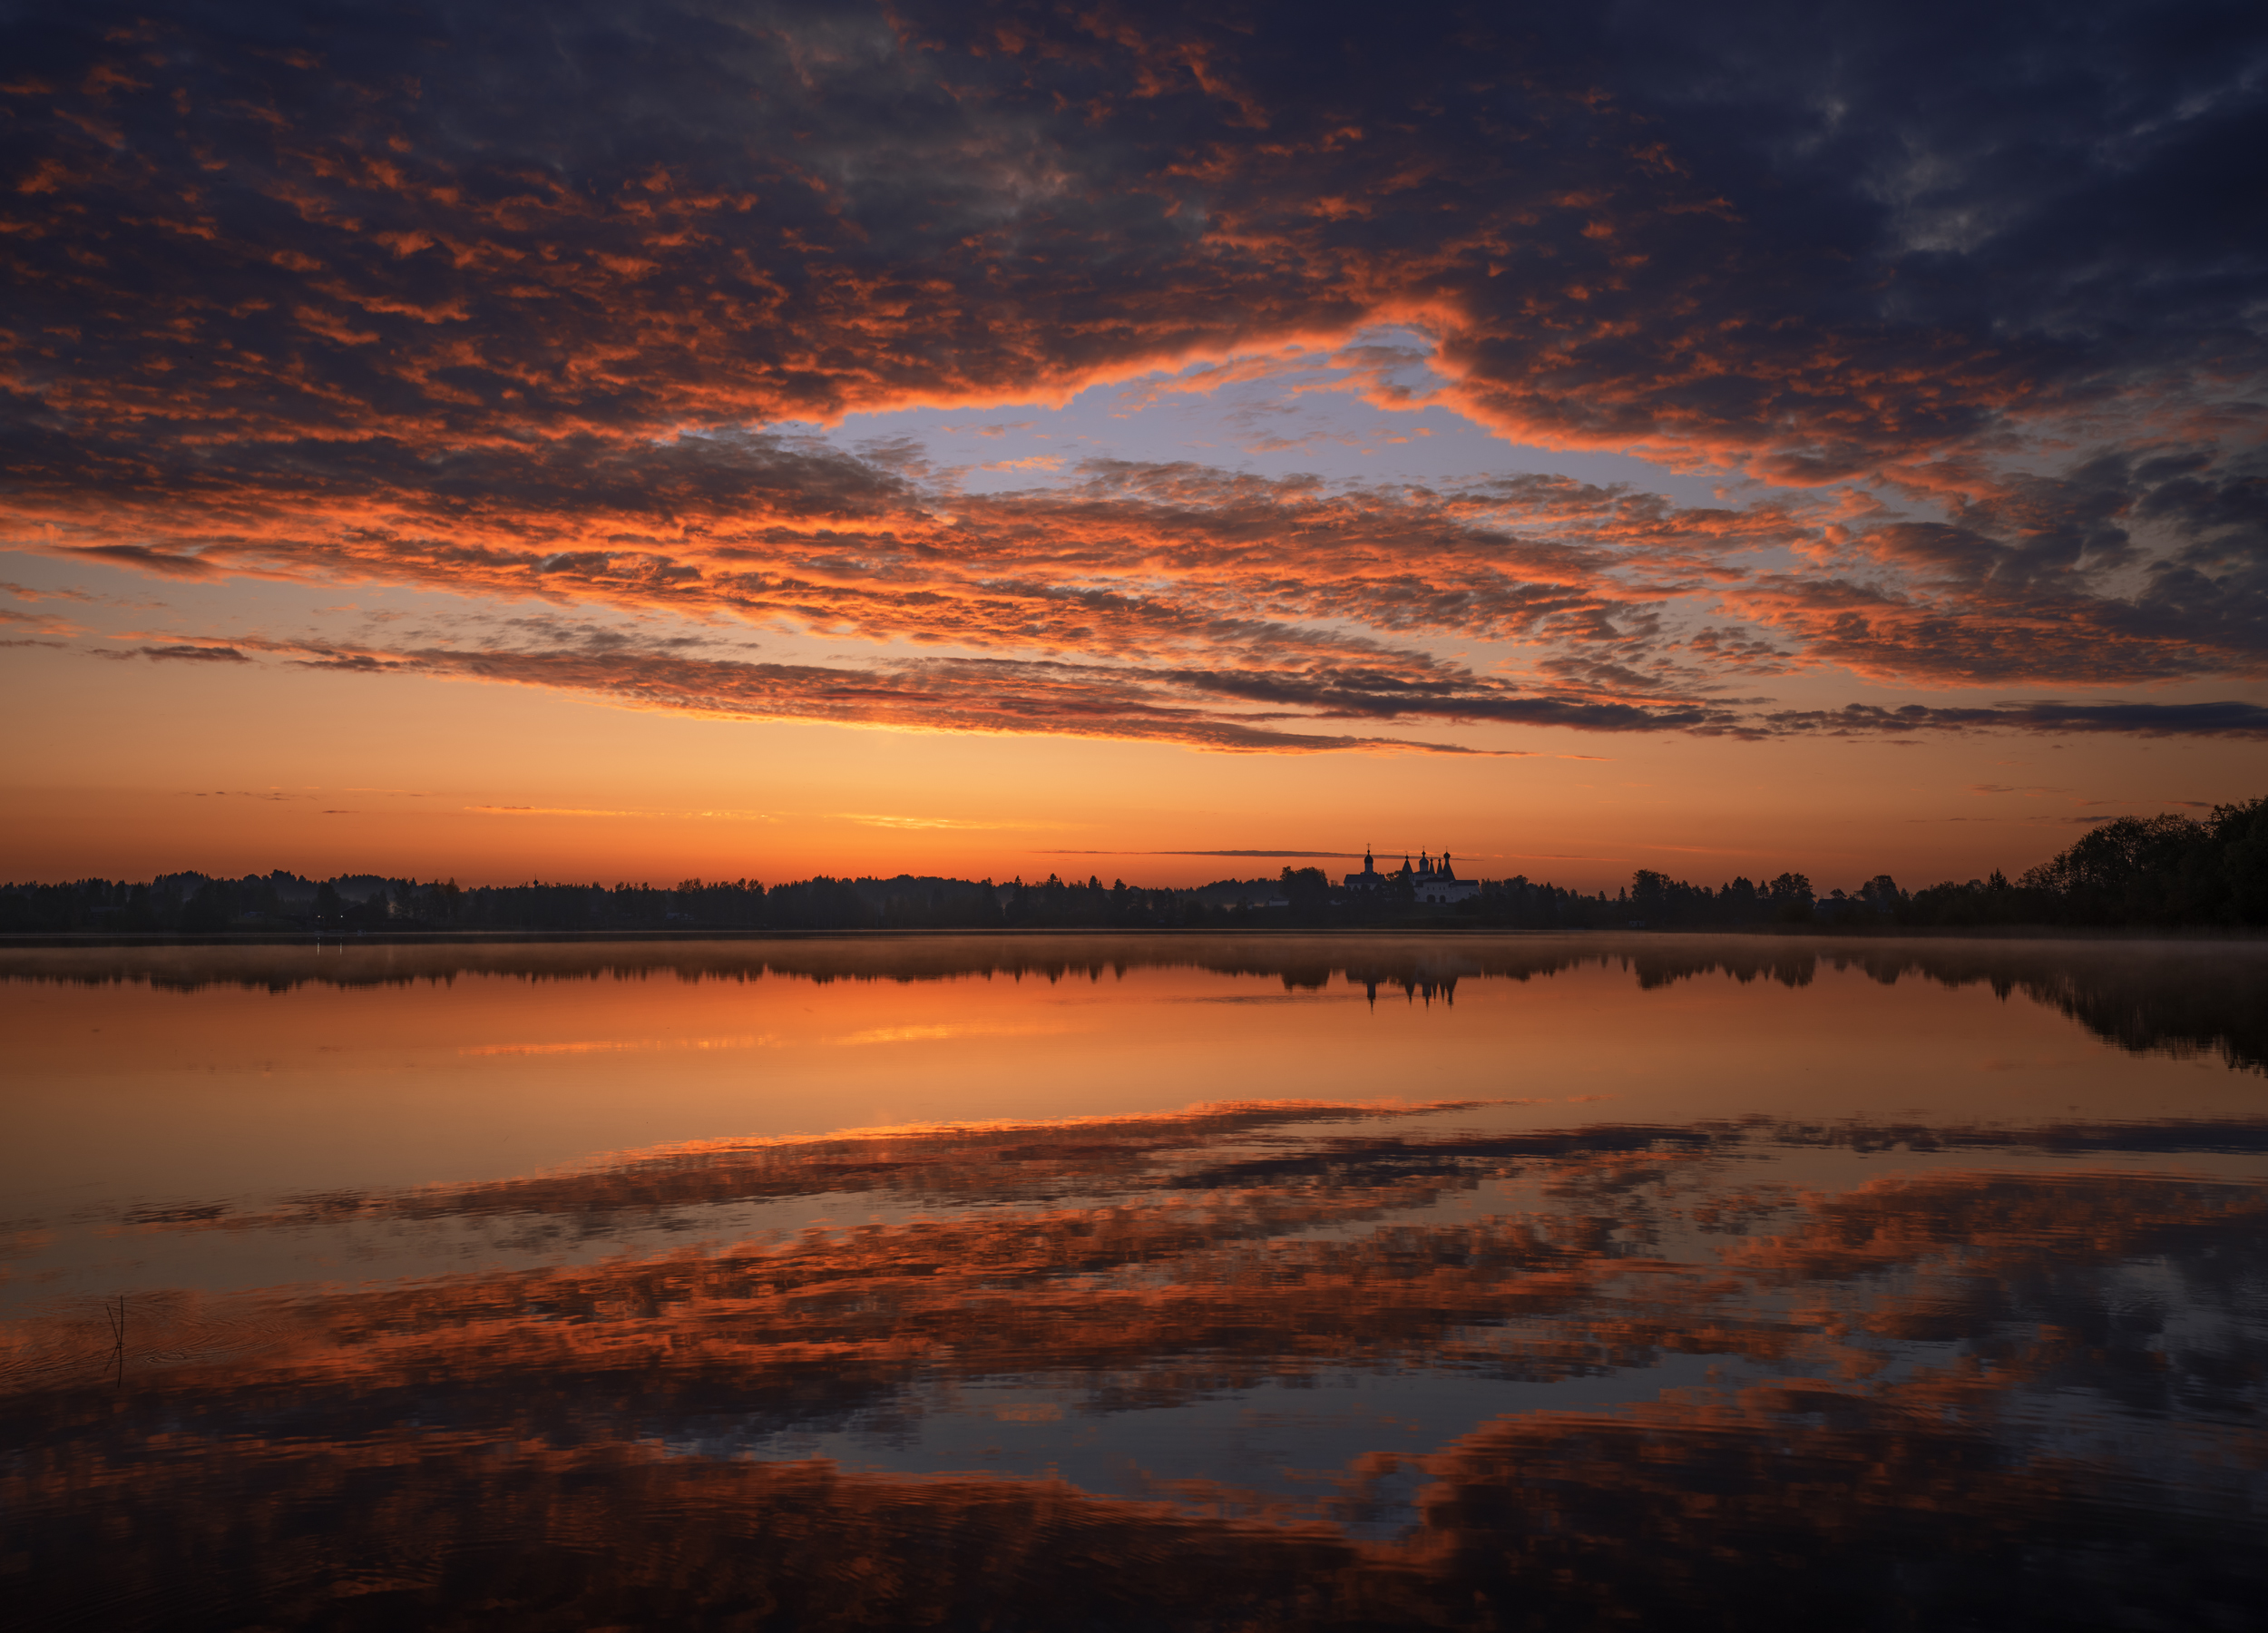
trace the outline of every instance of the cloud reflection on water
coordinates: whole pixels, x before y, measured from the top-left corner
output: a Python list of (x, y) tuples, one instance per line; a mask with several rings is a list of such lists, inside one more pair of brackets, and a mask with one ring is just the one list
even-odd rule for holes
[[(122, 1212), (110, 1227), (136, 1240), (249, 1242), (335, 1229), (433, 1247), (426, 1274), (373, 1282), (134, 1294), (122, 1342), (94, 1300), (69, 1302), (0, 1326), (0, 1423), (19, 1452), (0, 1472), (34, 1614), (115, 1625), (1045, 1627), (1074, 1609), (1095, 1627), (2036, 1626), (2236, 1625), (2267, 1585), (2254, 1538), (2267, 1495), (2268, 1116), (1666, 1120), (1491, 1128), (1482, 1105), (1274, 1101), (1067, 1120), (1012, 1120), (682, 1144), (516, 1178)], [(1872, 976), (2000, 981), (2130, 1050), (2209, 1049), (2249, 1065), (2251, 1012), (2185, 963), (2165, 977), (2083, 951), (2026, 960), (1987, 948), (1882, 952)], [(1325, 978), (1493, 981), (1550, 967), (1438, 944), (1357, 950)], [(460, 1269), (453, 1232), (472, 1225), (601, 1247), (596, 1259)], [(843, 974), (867, 949), (766, 950), (812, 976)], [(705, 979), (739, 952), (654, 950)], [(1659, 988), (1695, 966), (1668, 957), (1630, 972)], [(1255, 1423), (1305, 1402), (1256, 1461)], [(724, 1235), (758, 1205), (795, 1227)], [(1807, 966), (1774, 951), (1754, 974), (1800, 981)], [(76, 1580), (52, 1561), (104, 1561)]]

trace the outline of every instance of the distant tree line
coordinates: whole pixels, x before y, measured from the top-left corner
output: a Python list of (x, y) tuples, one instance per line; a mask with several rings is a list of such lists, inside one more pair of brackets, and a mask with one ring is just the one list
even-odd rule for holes
[(684, 881), (668, 889), (641, 884), (531, 883), (518, 885), (459, 887), (455, 883), (356, 875), (318, 882), (280, 871), (236, 880), (176, 873), (145, 884), (104, 880), (0, 885), (0, 933), (211, 934), (304, 932), (318, 934), (420, 930), (569, 932), (1050, 928), (1195, 928), (1262, 923), (1281, 890), (1276, 880), (1230, 881), (1196, 889), (1140, 889), (1098, 880), (993, 883), (907, 875), (885, 879), (818, 876), (767, 888), (755, 880)]
[(1774, 923), (1853, 928), (1888, 924), (1912, 927), (2037, 926), (2152, 928), (2255, 927), (2268, 925), (2268, 798), (2214, 807), (2204, 821), (2171, 814), (2114, 818), (2095, 827), (2058, 856), (2011, 882), (1998, 869), (1987, 877), (1904, 891), (1887, 874), (1874, 876), (1851, 894), (1838, 888), (1821, 898), (1803, 874), (1784, 874), (1764, 885), (1739, 878), (1714, 891), (1640, 869), (1617, 906), (1627, 906), (1628, 920), (1667, 928), (1729, 927)]
[(1155, 929), (1432, 925), (1528, 929), (1820, 927), (2041, 925), (2156, 927), (2268, 926), (2268, 798), (2214, 808), (2204, 821), (2172, 815), (2109, 820), (2013, 883), (2001, 875), (1906, 892), (1887, 874), (1820, 896), (1805, 875), (1788, 871), (1759, 883), (1742, 876), (1711, 888), (1642, 869), (1611, 898), (1518, 877), (1481, 883), (1477, 895), (1452, 905), (1419, 905), (1405, 880), (1370, 892), (1344, 891), (1319, 869), (1285, 867), (1276, 879), (1227, 880), (1188, 889), (1145, 889), (1098, 879), (993, 882), (916, 876), (814, 878), (767, 887), (753, 880), (683, 881), (673, 886), (563, 883), (474, 887), (366, 875), (316, 881), (281, 871), (231, 880), (183, 872), (141, 884), (104, 880), (0, 885), (0, 933), (223, 934), (305, 932), (318, 934), (420, 930), (570, 932), (1080, 928)]

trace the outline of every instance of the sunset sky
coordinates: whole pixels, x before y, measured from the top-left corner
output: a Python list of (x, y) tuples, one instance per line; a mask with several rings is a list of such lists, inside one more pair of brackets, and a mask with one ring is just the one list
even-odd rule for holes
[(0, 11), (0, 437), (1, 876), (366, 871), (484, 882), (916, 872), (1177, 884), (1447, 846), (1468, 874), (1610, 887), (1643, 865), (1704, 881), (1800, 868), (1823, 890), (1889, 871), (1909, 886), (2034, 865), (2102, 819), (2268, 795), (2268, 25), (2256, 5), (1355, 6), (1199, 5), (105, 5)]

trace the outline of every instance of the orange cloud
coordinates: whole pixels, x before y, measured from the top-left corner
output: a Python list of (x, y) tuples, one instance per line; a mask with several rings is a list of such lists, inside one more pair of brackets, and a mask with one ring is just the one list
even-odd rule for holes
[[(17, 297), (1, 368), (18, 542), (188, 580), (260, 573), (600, 601), (1072, 662), (1292, 670), (1360, 641), (1364, 664), (1424, 672), (1426, 639), (1519, 642), (1565, 723), (1619, 726), (1608, 705), (1656, 709), (1665, 728), (1714, 727), (1708, 699), (1760, 675), (1828, 668), (1920, 688), (2260, 676), (2257, 358), (2200, 353), (2214, 320), (2102, 303), (2103, 343), (1943, 290), (1950, 271), (1884, 239), (1825, 243), (1773, 213), (1789, 176), (1702, 160), (1637, 85), (1602, 88), (1588, 57), (1472, 34), (1454, 91), (1396, 101), (1425, 31), (1371, 44), (1376, 76), (1318, 68), (1305, 30), (1277, 19), (1242, 34), (1098, 11), (979, 25), (918, 8), (847, 24), (874, 48), (846, 54), (797, 25), (745, 40), (728, 69), (667, 41), (632, 65), (571, 30), (572, 97), (544, 63), (442, 53), (408, 35), (327, 51), (320, 81), (283, 55), (232, 50), (186, 20), (71, 44), (74, 73), (7, 93), (34, 164), (0, 207)], [(1149, 392), (1200, 392), (1319, 366), (1382, 408), (1439, 400), (1524, 443), (1618, 450), (1819, 492), (1703, 508), (1552, 478), (1348, 491), (1183, 466), (1093, 463), (1047, 491), (970, 497), (932, 484), (917, 447), (863, 459), (749, 427), (899, 407), (1039, 403), (1194, 363)], [(591, 143), (583, 108), (677, 108), (672, 142), (635, 154)], [(1806, 171), (1828, 237), (1879, 210)], [(906, 699), (861, 718), (960, 729), (954, 711)], [(1355, 338), (1389, 322), (1424, 337), (1426, 357)], [(512, 121), (489, 118), (495, 83), (524, 82)]]

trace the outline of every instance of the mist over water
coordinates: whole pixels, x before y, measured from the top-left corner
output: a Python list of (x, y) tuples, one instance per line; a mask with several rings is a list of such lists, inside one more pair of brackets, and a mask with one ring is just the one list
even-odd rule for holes
[(1634, 937), (953, 937), (719, 943), (73, 949), (0, 953), (0, 1012), (13, 1055), (0, 1143), (1, 1587), (42, 1627), (2243, 1627), (2268, 1588), (2257, 1545), (2268, 1487), (2268, 945)]

